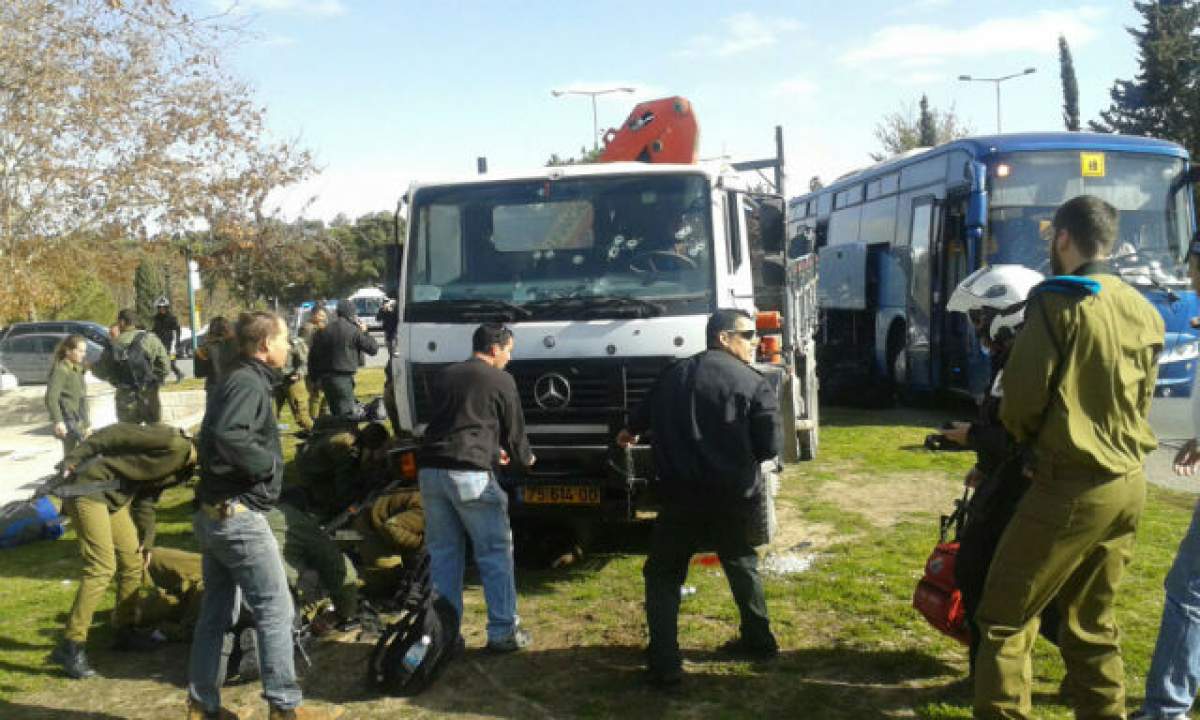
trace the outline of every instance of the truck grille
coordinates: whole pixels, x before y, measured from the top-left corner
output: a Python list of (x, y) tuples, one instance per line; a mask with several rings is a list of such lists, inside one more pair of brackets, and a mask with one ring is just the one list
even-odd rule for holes
[[(577, 359), (561, 361), (533, 360), (517, 360), (510, 362), (507, 368), (516, 381), (527, 424), (562, 423), (598, 423), (621, 426), (626, 421), (628, 412), (642, 402), (664, 368), (673, 361), (672, 356), (612, 359)], [(418, 422), (428, 422), (433, 409), (431, 398), (436, 375), (446, 365), (414, 364), (412, 368), (414, 403)], [(563, 407), (544, 407), (537, 402), (538, 381), (550, 375), (559, 375), (569, 389), (569, 399)], [(559, 440), (548, 434), (537, 439), (560, 444), (569, 438), (565, 435)], [(571, 436), (570, 441), (577, 442), (581, 438)]]

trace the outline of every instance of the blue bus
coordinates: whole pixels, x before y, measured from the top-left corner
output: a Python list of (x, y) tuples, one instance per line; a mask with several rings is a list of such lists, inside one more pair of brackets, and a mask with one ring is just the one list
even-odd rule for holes
[(964, 316), (944, 310), (954, 287), (979, 266), (1016, 262), (1049, 275), (1048, 243), (1054, 211), (1062, 202), (1081, 194), (1097, 195), (1120, 209), (1120, 233), (1110, 261), (1122, 277), (1141, 290), (1165, 318), (1167, 335), (1156, 394), (1189, 395), (1200, 344), (1200, 333), (1189, 324), (1200, 312), (1186, 274), (1186, 250), (1196, 229), (1192, 186), (1200, 177), (1183, 148), (1172, 142), (1131, 136), (1059, 132), (972, 137), (913, 151), (844, 176), (829, 186), (788, 201), (789, 255), (817, 250), (819, 271), (818, 300), (822, 312), (817, 343), (823, 390), (855, 389), (877, 395), (881, 385), (902, 391), (963, 393), (978, 397), (985, 389), (989, 365)]

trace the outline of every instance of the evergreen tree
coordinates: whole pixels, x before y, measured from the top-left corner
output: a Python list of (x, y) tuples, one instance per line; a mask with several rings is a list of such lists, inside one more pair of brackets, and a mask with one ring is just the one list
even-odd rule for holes
[(1147, 0), (1133, 3), (1144, 20), (1141, 29), (1128, 28), (1138, 45), (1139, 71), (1133, 80), (1116, 80), (1110, 91), (1112, 103), (1109, 109), (1101, 112), (1101, 119), (1088, 123), (1093, 130), (1165, 138), (1181, 143), (1193, 154), (1200, 152), (1200, 90), (1197, 86), (1200, 79), (1200, 38), (1196, 35), (1200, 21), (1200, 5), (1194, 0)]
[(144, 258), (138, 265), (134, 274), (135, 310), (139, 320), (148, 328), (152, 322), (156, 312), (155, 303), (165, 292), (164, 280), (156, 264)]
[(918, 147), (929, 147), (967, 136), (971, 131), (957, 116), (952, 105), (949, 110), (941, 111), (931, 106), (923, 94), (918, 106), (908, 103), (903, 104), (901, 110), (887, 115), (876, 125), (874, 132), (882, 147), (882, 152), (869, 154), (871, 158), (877, 162)]
[(1079, 95), (1078, 85), (1071, 52), (1065, 36), (1060, 34), (1058, 39), (1061, 83), (1064, 101), (1063, 108), (1063, 119), (1066, 130), (1071, 131), (1080, 131)]
[(937, 133), (936, 120), (933, 113), (930, 108), (927, 96), (923, 94), (919, 103), (918, 141), (920, 146), (929, 147), (936, 145), (938, 140)]

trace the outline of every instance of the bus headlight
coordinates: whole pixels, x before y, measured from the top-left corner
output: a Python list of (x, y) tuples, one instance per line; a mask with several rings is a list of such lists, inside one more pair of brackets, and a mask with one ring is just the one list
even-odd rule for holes
[(1193, 360), (1200, 356), (1200, 339), (1191, 338), (1193, 339), (1181, 340), (1162, 353), (1159, 359), (1160, 364), (1170, 363), (1184, 361)]

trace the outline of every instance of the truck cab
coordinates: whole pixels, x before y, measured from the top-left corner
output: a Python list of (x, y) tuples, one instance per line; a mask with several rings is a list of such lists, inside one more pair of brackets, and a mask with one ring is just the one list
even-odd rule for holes
[[(516, 380), (537, 464), (528, 474), (501, 470), (501, 482), (511, 495), (513, 514), (578, 512), (625, 520), (654, 504), (649, 488), (655, 476), (648, 445), (618, 450), (612, 441), (669, 363), (704, 350), (706, 318), (717, 308), (739, 308), (754, 315), (763, 303), (787, 304), (786, 279), (778, 251), (783, 245), (782, 203), (737, 188), (736, 175), (716, 166), (612, 163), (540, 169), (526, 174), (478, 177), (459, 182), (416, 184), (408, 192), (408, 234), (400, 273), (398, 338), (389, 371), (401, 427), (420, 437), (433, 409), (433, 379), (442, 368), (471, 356), (471, 334), (482, 321), (504, 321), (515, 332), (514, 354), (507, 369)], [(784, 384), (787, 366), (766, 368)]]

